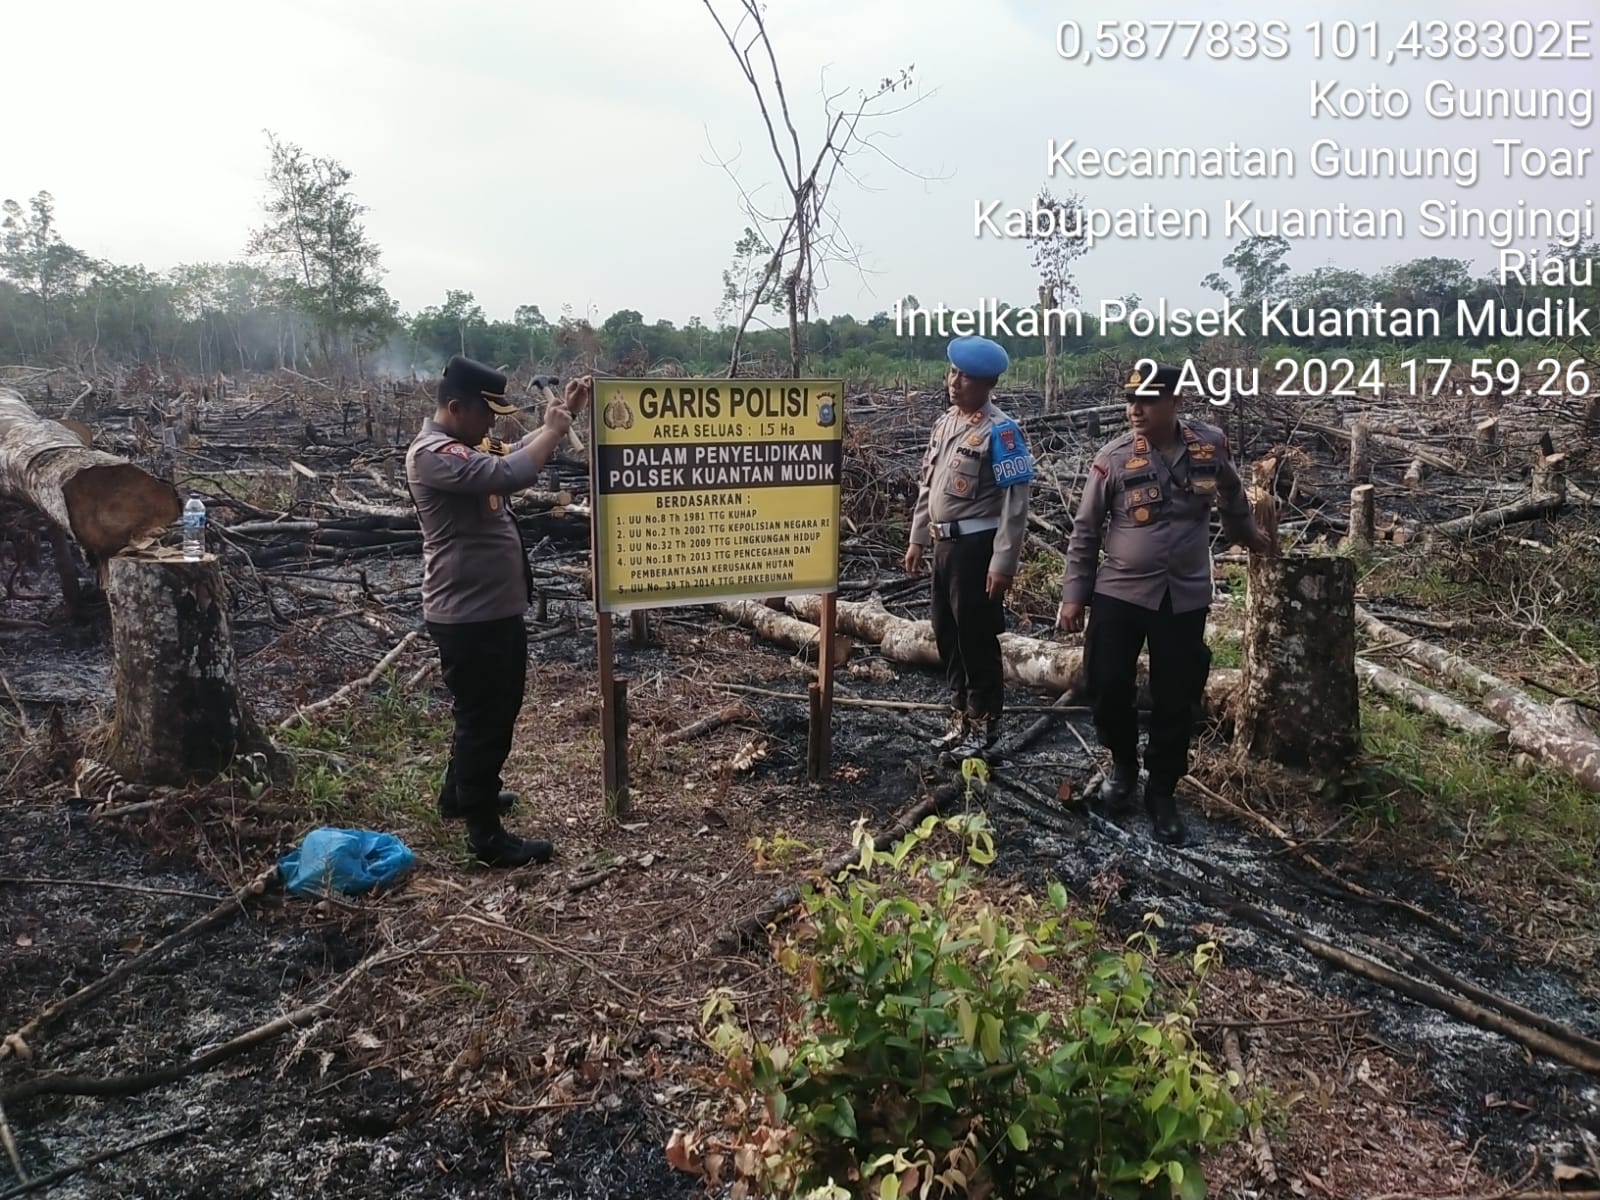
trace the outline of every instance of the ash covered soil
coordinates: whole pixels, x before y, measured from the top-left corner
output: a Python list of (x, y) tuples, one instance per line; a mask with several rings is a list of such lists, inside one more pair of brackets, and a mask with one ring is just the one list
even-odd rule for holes
[[(707, 987), (771, 974), (759, 947), (731, 966), (692, 949), (826, 855), (754, 870), (750, 840), (792, 835), (827, 853), (844, 845), (858, 815), (882, 827), (947, 772), (925, 754), (936, 711), (841, 707), (835, 715), (834, 776), (820, 789), (803, 786), (806, 671), (749, 634), (692, 613), (660, 618), (649, 649), (617, 644), (637, 737), (635, 816), (618, 828), (598, 814), (594, 638), (567, 633), (534, 643), (527, 701), (507, 777), (526, 800), (513, 828), (554, 834), (562, 855), (551, 872), (518, 873), (503, 889), (550, 916), (548, 927), (652, 999), (676, 988), (679, 1015), (642, 1019), (587, 1089), (555, 1095), (545, 1079), (520, 1081), (495, 1103), (471, 1103), (380, 1035), (351, 1055), (347, 1037), (373, 1017), (357, 1004), (203, 1071), (126, 1096), (34, 1096), (7, 1101), (4, 1112), (30, 1179), (160, 1137), (48, 1187), (60, 1197), (668, 1197), (704, 1194), (698, 1179), (671, 1170), (662, 1151), (671, 1132), (693, 1118), (673, 1083), (705, 1065), (705, 1050), (681, 1031)], [(1581, 1130), (1600, 1132), (1600, 1078), (1530, 1053), (1516, 1042), (1337, 968), (1232, 909), (1237, 901), (1349, 951), (1370, 952), (1362, 937), (1404, 948), (1577, 1031), (1600, 1039), (1600, 1008), (1590, 979), (1539, 959), (1498, 919), (1427, 871), (1385, 858), (1380, 845), (1318, 847), (1339, 877), (1431, 913), (1459, 933), (1340, 888), (1191, 789), (1182, 795), (1191, 843), (1179, 852), (1151, 844), (1142, 815), (1106, 822), (1077, 804), (1098, 771), (1086, 716), (1053, 717), (1025, 747), (1012, 741), (983, 802), (1000, 834), (997, 874), (1036, 889), (1055, 877), (1103, 912), (1113, 938), (1161, 913), (1166, 951), (1215, 939), (1227, 969), (1207, 990), (1201, 1018), (1243, 1025), (1252, 1068), (1294, 1101), (1287, 1127), (1273, 1132), (1281, 1180), (1313, 1178), (1333, 1195), (1495, 1193), (1539, 1164), (1582, 1162)], [(162, 823), (96, 821), (62, 784), (74, 756), (63, 751), (0, 790), (0, 1036), (193, 921), (283, 853), (315, 820), (263, 828), (226, 806), (195, 806)], [(415, 893), (467, 884), (477, 901), (494, 887), (410, 816), (393, 817), (423, 862), (418, 879), (394, 896), (335, 910), (272, 892), (28, 1039), (36, 1058), (0, 1063), (0, 1097), (44, 1070), (117, 1079), (179, 1063), (310, 1001), (381, 945), (382, 915)], [(309, 634), (275, 643), (259, 625), (237, 634), (246, 688), (268, 722), (365, 671), (387, 646), (386, 634), (343, 635), (335, 658)], [(104, 713), (111, 681), (94, 634), (61, 627), (0, 635), (9, 680), (36, 726), (52, 698), (79, 721)], [(837, 685), (841, 697), (933, 703), (943, 698), (933, 674), (886, 662), (861, 646)], [(569, 1007), (580, 1028), (585, 1007), (627, 1000), (591, 974), (577, 1000), (533, 989), (498, 996), (463, 1019), (488, 1027), (512, 1010)], [(736, 698), (748, 706), (742, 720), (663, 754), (658, 737)], [(1284, 1183), (1265, 1190), (1237, 1155), (1214, 1170), (1215, 1195), (1290, 1195)], [(638, 1072), (653, 1030), (672, 1026), (667, 1065)], [(420, 687), (434, 725), (448, 727), (448, 701), (432, 678)], [(1313, 840), (1338, 812), (1285, 823), (1292, 837)], [(731, 781), (725, 765), (756, 739), (764, 751)], [(618, 858), (633, 866), (589, 888), (585, 874)], [(46, 878), (128, 884), (145, 891), (17, 880)], [(425, 643), (396, 667), (403, 675), (427, 662)], [(1048, 704), (1051, 698), (1010, 691), (1011, 704)], [(1015, 714), (1009, 738), (1017, 739), (1036, 717)], [(1201, 739), (1196, 771), (1219, 746)], [(1221, 1057), (1219, 1033), (1202, 1029), (1209, 1050)], [(720, 687), (767, 687), (788, 699)]]
[[(1065, 803), (1044, 804), (1015, 785), (1054, 796), (1060, 781), (1082, 793), (1096, 767), (1062, 719), (999, 767), (985, 803), (1000, 836), (998, 871), (1036, 887), (1059, 877), (1080, 897), (1101, 897), (1112, 933), (1131, 932), (1151, 910), (1164, 916), (1163, 947), (1180, 951), (1205, 936), (1221, 943), (1231, 982), (1201, 1016), (1272, 1021), (1316, 1011), (1364, 1010), (1358, 1022), (1342, 1025), (1332, 1049), (1263, 1041), (1261, 1053), (1289, 1058), (1284, 1083), (1304, 1086), (1307, 1074), (1346, 1097), (1325, 1096), (1367, 1140), (1331, 1153), (1324, 1141), (1295, 1132), (1317, 1118), (1303, 1111), (1279, 1144), (1280, 1167), (1298, 1152), (1337, 1186), (1340, 1164), (1404, 1163), (1422, 1190), (1444, 1194), (1457, 1178), (1520, 1178), (1537, 1149), (1547, 1163), (1572, 1153), (1581, 1127), (1600, 1128), (1597, 1080), (1527, 1053), (1515, 1043), (1331, 967), (1293, 945), (1151, 877), (1145, 868), (1167, 867), (1282, 914), (1341, 946), (1363, 933), (1402, 945), (1578, 1030), (1600, 1037), (1600, 1009), (1581, 981), (1554, 967), (1532, 967), (1501, 950), (1498, 925), (1436, 879), (1383, 862), (1339, 861), (1341, 873), (1442, 916), (1469, 936), (1456, 941), (1402, 914), (1353, 903), (1272, 843), (1204, 811), (1198, 796), (1185, 796), (1192, 840), (1183, 852), (1152, 845), (1142, 815), (1107, 823)], [(696, 1179), (670, 1170), (661, 1149), (684, 1112), (661, 1102), (660, 1083), (613, 1081), (600, 1103), (474, 1115), (470, 1106), (440, 1106), (436, 1084), (394, 1063), (349, 1060), (312, 1031), (297, 1051), (298, 1031), (190, 1077), (124, 1097), (32, 1097), (5, 1107), (31, 1178), (164, 1132), (173, 1136), (77, 1174), (50, 1189), (57, 1196), (201, 1197), (395, 1196), (664, 1197), (701, 1194)], [(191, 813), (187, 842), (166, 826), (159, 847), (93, 820), (57, 789), (12, 802), (0, 851), (0, 876), (109, 881), (215, 899), (39, 883), (0, 885), (0, 1026), (15, 1031), (47, 1006), (192, 921), (259, 868), (257, 859), (225, 865), (210, 818)], [(181, 1061), (302, 1004), (376, 948), (361, 923), (272, 892), (32, 1039), (39, 1060), (5, 1066), (4, 1087), (44, 1069), (98, 1077), (123, 1076)], [(791, 808), (806, 729), (802, 706), (760, 695), (749, 701), (773, 749), (747, 780), (742, 812), (767, 830), (821, 828), (836, 846), (860, 812), (881, 823), (919, 795), (935, 713), (842, 709), (835, 739), (836, 782)], [(520, 745), (533, 740), (542, 707), (592, 690), (592, 645), (558, 639), (539, 645)], [(727, 841), (672, 828), (643, 835), (659, 854), (718, 857), (736, 851), (750, 825), (738, 822)], [(938, 699), (937, 681), (912, 670), (891, 681), (841, 680), (841, 693), (864, 697)], [(791, 692), (781, 654), (755, 651), (744, 633), (700, 631), (725, 652), (761, 655), (749, 678)], [(673, 658), (659, 649), (620, 652), (629, 674), (647, 682)], [(655, 709), (687, 719), (672, 695), (652, 704), (647, 686), (635, 695), (641, 722)], [(742, 731), (698, 756), (720, 757), (747, 737)], [(336, 1021), (359, 1025), (364, 1014), (341, 1009)], [(737, 912), (707, 900), (712, 919)], [(557, 821), (558, 798), (536, 820)], [(451, 864), (429, 862), (430, 873), (449, 875)], [(626, 884), (609, 904), (626, 910)], [(595, 835), (621, 848), (622, 833)]]
[[(659, 1151), (671, 1129), (644, 1094), (596, 1110), (574, 1110), (542, 1143), (548, 1152), (532, 1158), (520, 1149), (519, 1118), (471, 1119), (451, 1110), (435, 1116), (429, 1090), (386, 1069), (363, 1069), (315, 1049), (288, 1063), (295, 1033), (194, 1075), (126, 1097), (36, 1096), (5, 1107), (25, 1169), (33, 1179), (108, 1149), (171, 1133), (169, 1138), (77, 1174), (47, 1189), (58, 1197), (504, 1197), (666, 1197), (690, 1194), (688, 1177), (672, 1173)], [(124, 1076), (177, 1063), (297, 1007), (320, 983), (352, 967), (371, 947), (333, 922), (309, 923), (309, 904), (271, 892), (79, 1011), (52, 1024), (35, 1040), (37, 1068), (93, 1076)], [(19, 804), (7, 810), (0, 876), (85, 879), (196, 893), (193, 897), (44, 884), (0, 886), (0, 1026), (14, 1031), (49, 1005), (211, 910), (224, 891), (177, 855), (156, 856), (58, 805)], [(8, 1062), (6, 1086), (25, 1074)]]

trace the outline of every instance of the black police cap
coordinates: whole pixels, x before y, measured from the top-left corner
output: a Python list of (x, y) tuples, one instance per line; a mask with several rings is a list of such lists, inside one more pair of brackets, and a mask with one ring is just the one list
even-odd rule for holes
[(1123, 391), (1126, 399), (1178, 396), (1177, 388), (1183, 376), (1180, 367), (1169, 365), (1158, 365), (1153, 372), (1143, 373), (1136, 369), (1130, 375), (1124, 385)]
[(448, 361), (442, 373), (439, 388), (439, 396), (442, 401), (454, 398), (465, 400), (482, 399), (496, 415), (508, 415), (518, 412), (518, 407), (507, 399), (507, 376), (481, 363), (461, 355), (454, 355)]

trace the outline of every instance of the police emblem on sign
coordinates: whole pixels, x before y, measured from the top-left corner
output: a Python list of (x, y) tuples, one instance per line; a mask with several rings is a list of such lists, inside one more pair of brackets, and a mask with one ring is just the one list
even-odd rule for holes
[(823, 393), (818, 396), (819, 402), (817, 414), (817, 421), (818, 425), (825, 428), (834, 425), (836, 418), (836, 411), (835, 398), (832, 393)]
[(633, 421), (633, 415), (630, 407), (623, 397), (622, 393), (617, 392), (607, 404), (603, 410), (602, 417), (606, 426), (611, 429), (624, 428), (631, 428)]

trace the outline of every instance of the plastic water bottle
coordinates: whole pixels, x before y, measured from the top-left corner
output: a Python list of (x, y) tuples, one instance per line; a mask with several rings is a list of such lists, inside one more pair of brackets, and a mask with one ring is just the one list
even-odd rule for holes
[(205, 529), (207, 518), (206, 509), (197, 492), (191, 492), (182, 514), (184, 559), (192, 561), (200, 560), (205, 551)]

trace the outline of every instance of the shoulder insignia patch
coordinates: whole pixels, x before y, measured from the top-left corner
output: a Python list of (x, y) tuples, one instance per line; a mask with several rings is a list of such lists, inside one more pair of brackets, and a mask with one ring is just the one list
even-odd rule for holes
[(462, 443), (452, 441), (438, 448), (439, 452), (452, 455), (465, 460), (469, 460), (472, 452)]

